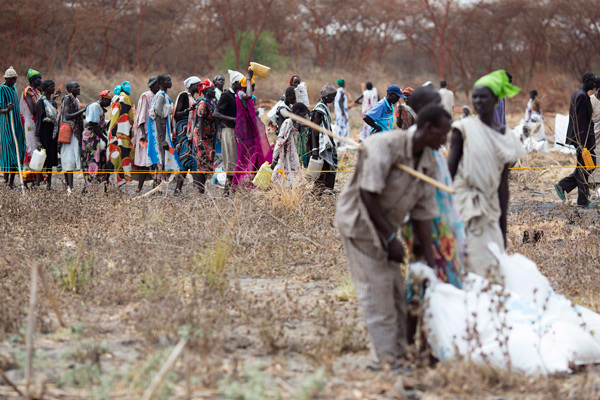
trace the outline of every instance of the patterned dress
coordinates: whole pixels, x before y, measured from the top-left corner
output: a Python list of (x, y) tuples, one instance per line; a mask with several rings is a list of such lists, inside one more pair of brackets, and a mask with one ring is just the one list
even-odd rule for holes
[[(436, 188), (436, 199), (439, 210), (439, 215), (432, 219), (432, 236), (433, 252), (436, 265), (436, 274), (444, 283), (449, 283), (458, 288), (462, 288), (461, 274), (464, 270), (465, 262), (466, 240), (465, 230), (457, 208), (455, 204), (454, 195)], [(437, 168), (436, 177), (438, 181), (452, 188), (452, 179), (445, 159), (441, 151), (429, 150), (433, 154)], [(417, 261), (418, 257), (413, 254), (414, 242), (413, 226), (409, 223), (403, 226), (402, 235), (412, 256), (412, 261)], [(415, 289), (411, 283), (408, 289), (408, 296), (411, 297)]]
[(213, 117), (213, 113), (217, 104), (206, 98), (202, 98), (199, 102), (197, 111), (196, 123), (193, 134), (193, 150), (197, 171), (212, 171), (215, 157), (215, 150), (217, 134), (217, 121)]
[[(171, 125), (173, 110), (173, 103), (167, 93), (160, 89), (154, 97), (151, 103), (149, 114), (147, 157), (146, 166), (153, 166), (161, 169), (164, 167), (164, 171), (179, 171), (181, 167), (178, 155), (171, 140)], [(165, 151), (161, 142), (162, 133), (158, 131), (157, 122), (159, 118), (165, 122), (165, 133), (164, 140), (169, 149)]]
[(272, 177), (273, 181), (285, 187), (289, 187), (306, 183), (305, 179), (301, 171), (301, 167), (296, 144), (299, 134), (291, 119), (286, 119), (281, 125), (278, 135), (277, 141), (274, 148), (273, 158), (279, 160), (272, 170), (281, 172), (275, 172)]
[[(183, 170), (192, 170), (194, 167), (194, 158), (192, 145), (191, 141), (192, 137), (193, 125), (196, 113), (195, 107), (194, 109), (177, 121), (174, 117), (173, 135), (172, 139)], [(196, 103), (194, 98), (189, 92), (185, 91), (179, 94), (174, 107), (175, 113), (180, 102), (183, 102), (183, 108), (185, 109), (189, 108), (191, 104)]]
[(134, 121), (133, 104), (129, 95), (122, 91), (112, 105), (109, 129), (109, 141), (107, 151), (107, 163), (106, 168), (110, 170), (114, 170), (117, 174), (111, 174), (110, 181), (114, 184), (120, 185), (125, 183), (131, 181), (132, 159), (134, 156), (132, 141), (132, 129)]
[(106, 152), (101, 150), (101, 139), (91, 128), (90, 123), (97, 123), (104, 132), (106, 129), (106, 123), (104, 117), (105, 111), (97, 101), (88, 105), (86, 112), (85, 128), (82, 137), (82, 167), (85, 172), (84, 175), (85, 186), (88, 190), (97, 188), (99, 183), (102, 181), (101, 177), (97, 172), (104, 168), (106, 163)]

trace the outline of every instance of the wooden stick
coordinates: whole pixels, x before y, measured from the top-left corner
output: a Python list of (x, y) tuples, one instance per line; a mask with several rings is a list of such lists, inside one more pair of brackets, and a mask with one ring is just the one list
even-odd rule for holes
[[(364, 147), (347, 138), (338, 135), (308, 120), (283, 109), (281, 113), (284, 117), (289, 118), (320, 132), (326, 134), (332, 138), (350, 145), (356, 148), (360, 151), (364, 151)], [(453, 194), (455, 193), (454, 189), (414, 169), (402, 164), (396, 164), (396, 167), (418, 179), (419, 179), (439, 189), (447, 192)]]
[(22, 170), (21, 165), (21, 161), (18, 142), (16, 135), (16, 133), (13, 118), (13, 110), (10, 110), (9, 115), (10, 122), (12, 130), (13, 137), (15, 144), (16, 156), (17, 154), (18, 170), (20, 175), (21, 183), (22, 194), (25, 195), (24, 179)]
[(33, 334), (35, 322), (35, 310), (38, 282), (38, 270), (39, 266), (37, 263), (32, 266), (31, 275), (30, 296), (27, 320), (26, 347), (27, 356), (26, 365), (26, 387), (25, 392), (29, 399), (30, 397), (30, 386), (32, 374), (33, 348)]
[[(133, 198), (132, 200), (136, 200), (142, 198), (147, 197), (157, 192), (161, 189), (164, 182), (165, 181), (161, 181), (161, 183), (151, 190), (146, 193), (139, 196)], [(167, 183), (167, 191), (168, 189), (168, 181)]]
[(142, 400), (151, 400), (155, 392), (164, 379), (166, 375), (171, 369), (179, 356), (182, 352), (187, 342), (187, 339), (181, 339), (175, 347), (165, 363), (163, 365), (157, 375), (155, 376), (147, 390), (144, 393)]

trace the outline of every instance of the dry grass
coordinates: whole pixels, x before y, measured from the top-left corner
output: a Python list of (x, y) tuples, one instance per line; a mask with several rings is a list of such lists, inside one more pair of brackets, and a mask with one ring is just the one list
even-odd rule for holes
[[(0, 364), (14, 382), (23, 383), (24, 329), (31, 261), (40, 260), (51, 291), (59, 302), (69, 328), (61, 330), (42, 290), (38, 316), (34, 370), (38, 377), (45, 376), (48, 381), (46, 398), (70, 398), (127, 399), (139, 397), (179, 337), (189, 338), (185, 361), (178, 362), (159, 391), (159, 398), (186, 398), (186, 374), (191, 374), (190, 389), (194, 398), (236, 397), (240, 392), (267, 390), (262, 398), (378, 399), (383, 398), (565, 398), (596, 399), (600, 390), (599, 370), (590, 367), (568, 376), (535, 379), (458, 362), (418, 368), (413, 374), (372, 373), (363, 369), (368, 357), (366, 330), (350, 282), (342, 247), (333, 224), (335, 200), (329, 197), (315, 198), (305, 189), (240, 192), (231, 198), (190, 195), (179, 199), (156, 197), (134, 201), (126, 194), (111, 193), (84, 197), (59, 191), (30, 191), (26, 198), (0, 186), (0, 244), (4, 250), (0, 259)], [(598, 212), (581, 212), (556, 200), (551, 184), (569, 170), (552, 172), (518, 171), (511, 172), (512, 205), (509, 220), (509, 249), (534, 259), (557, 291), (596, 311), (600, 311)], [(573, 157), (554, 154), (527, 156), (522, 165), (570, 164)], [(522, 243), (523, 231), (544, 230), (543, 239), (536, 244)], [(341, 168), (351, 168), (356, 154), (348, 151), (341, 156)], [(10, 387), (0, 385), (0, 397), (13, 396)], [(340, 185), (350, 175), (339, 174)]]

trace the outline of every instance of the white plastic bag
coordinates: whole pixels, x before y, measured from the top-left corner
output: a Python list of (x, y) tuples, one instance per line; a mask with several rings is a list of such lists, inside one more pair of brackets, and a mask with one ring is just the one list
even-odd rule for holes
[[(475, 362), (501, 369), (507, 368), (509, 364), (513, 370), (532, 375), (571, 372), (569, 365), (586, 365), (600, 362), (600, 343), (592, 331), (600, 327), (600, 315), (582, 307), (572, 305), (564, 296), (558, 295), (551, 288), (548, 281), (539, 271), (534, 263), (521, 255), (507, 255), (496, 246), (490, 244), (490, 249), (499, 262), (499, 274), (505, 282), (504, 286), (492, 285), (483, 277), (470, 273), (463, 281), (463, 290), (432, 278), (427, 266), (420, 264), (411, 265), (411, 274), (428, 276), (430, 284), (426, 292), (424, 328), (433, 353), (438, 358), (443, 360), (458, 357), (469, 357)], [(499, 344), (507, 342), (506, 349)]]
[(307, 107), (310, 107), (310, 103), (306, 84), (305, 82), (301, 82), (295, 89), (296, 98), (296, 102), (304, 103)]

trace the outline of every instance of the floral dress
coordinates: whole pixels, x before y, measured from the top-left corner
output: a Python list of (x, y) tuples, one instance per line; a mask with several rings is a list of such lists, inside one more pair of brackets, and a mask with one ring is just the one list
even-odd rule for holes
[(82, 151), (81, 155), (82, 161), (82, 165), (84, 172), (84, 179), (86, 190), (95, 189), (102, 180), (98, 173), (102, 169), (104, 168), (107, 160), (106, 156), (106, 152), (101, 149), (101, 144), (102, 140), (91, 128), (90, 123), (97, 123), (104, 132), (106, 130), (105, 111), (98, 102), (94, 102), (87, 107), (86, 112), (85, 128), (82, 135)]
[(210, 100), (206, 98), (201, 98), (197, 107), (196, 124), (193, 133), (193, 153), (197, 171), (212, 171), (215, 157), (215, 149), (217, 133), (217, 121), (213, 117), (213, 113), (215, 109), (215, 104)]
[[(443, 282), (451, 284), (458, 288), (462, 288), (461, 274), (464, 269), (466, 246), (466, 237), (464, 226), (454, 201), (454, 195), (436, 188), (436, 198), (439, 208), (439, 216), (432, 220), (432, 240), (436, 274)], [(446, 185), (452, 187), (452, 179), (443, 154), (439, 151), (432, 150), (437, 166), (437, 180)], [(414, 244), (413, 226), (409, 223), (403, 226), (402, 235), (411, 254), (410, 261), (416, 261), (417, 257), (413, 254)], [(409, 300), (416, 289), (409, 283), (408, 289)]]

